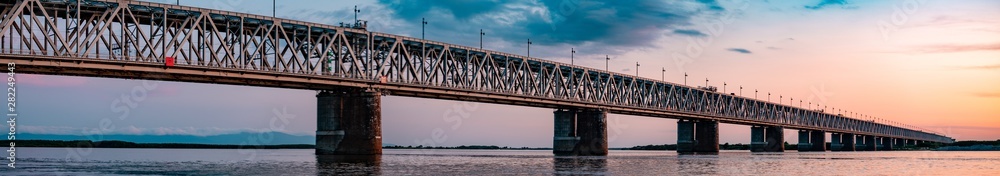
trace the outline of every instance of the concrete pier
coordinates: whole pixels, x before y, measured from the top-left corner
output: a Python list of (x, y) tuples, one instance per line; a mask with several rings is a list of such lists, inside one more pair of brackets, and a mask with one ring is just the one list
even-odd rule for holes
[(807, 130), (799, 130), (798, 133), (798, 139), (797, 150), (800, 152), (811, 151), (812, 147), (812, 145), (810, 139), (810, 132)]
[(694, 152), (704, 153), (708, 153), (719, 152), (719, 136), (718, 129), (719, 121), (703, 120), (696, 123), (696, 132), (695, 137), (697, 142), (695, 144)]
[(606, 111), (595, 109), (585, 109), (581, 110), (571, 109), (559, 109), (554, 112), (554, 126), (553, 153), (562, 156), (566, 155), (583, 156), (605, 156), (608, 152), (606, 124)]
[(825, 131), (813, 130), (811, 131), (810, 132), (811, 136), (810, 137), (810, 143), (812, 143), (812, 146), (811, 151), (826, 151), (826, 138)]
[(572, 155), (580, 138), (576, 134), (576, 109), (560, 109), (553, 112), (554, 114), (554, 128), (553, 149), (553, 153), (557, 155)]
[(782, 127), (768, 126), (751, 126), (751, 152), (784, 152), (784, 142), (783, 129)]
[(856, 148), (855, 145), (856, 138), (854, 134), (848, 133), (845, 133), (841, 134), (841, 140), (842, 144), (840, 149), (835, 150), (831, 149), (831, 151), (855, 151)]
[(831, 133), (831, 143), (830, 150), (833, 151), (841, 151), (844, 145), (842, 141), (842, 139), (843, 135), (840, 133)]
[(895, 144), (894, 143), (894, 139), (892, 138), (886, 137), (882, 137), (881, 140), (882, 147), (878, 149), (884, 151), (889, 151), (893, 150)]
[(717, 153), (719, 149), (718, 121), (704, 120), (694, 121), (696, 120), (685, 120), (683, 119), (678, 121), (678, 132), (677, 153)]
[(784, 138), (784, 134), (783, 127), (769, 126), (765, 128), (767, 146), (765, 148), (765, 152), (785, 152)]
[(317, 127), (315, 153), (319, 155), (376, 155), (382, 153), (381, 138), (381, 131), (380, 92), (354, 88), (344, 88), (344, 89), (320, 91), (317, 95)]
[(863, 144), (858, 150), (859, 151), (877, 151), (876, 138), (875, 136), (867, 135), (860, 135), (858, 136), (862, 137), (864, 142), (862, 143), (859, 140), (859, 143)]
[(826, 137), (824, 131), (812, 130), (799, 130), (799, 136), (798, 151), (802, 152), (809, 151), (826, 151), (825, 141)]
[(751, 152), (764, 152), (766, 147), (768, 143), (765, 140), (765, 127), (761, 126), (751, 126), (751, 141), (750, 148)]
[(608, 137), (607, 132), (607, 121), (606, 123), (607, 113), (605, 110), (595, 109), (583, 109), (577, 115), (577, 133), (580, 137), (580, 140), (577, 145), (577, 155), (586, 156), (606, 156), (608, 152), (608, 145), (607, 141)]

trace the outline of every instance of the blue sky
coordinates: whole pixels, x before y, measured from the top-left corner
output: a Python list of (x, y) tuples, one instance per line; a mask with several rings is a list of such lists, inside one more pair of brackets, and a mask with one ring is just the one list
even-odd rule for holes
[[(577, 0), (448, 1), (332, 1), (280, 1), (276, 10), (278, 17), (330, 24), (352, 21), (355, 4), (361, 11), (357, 17), (369, 21), (369, 30), (419, 37), (421, 33), (420, 19), (427, 18), (426, 39), (470, 46), (479, 46), (479, 29), (485, 30), (484, 48), (524, 55), (527, 39), (532, 39), (532, 56), (568, 63), (570, 48), (577, 50), (575, 64), (603, 69), (605, 54), (613, 58), (609, 66), (614, 72), (635, 73), (634, 62), (641, 62), (640, 76), (684, 83), (684, 73), (689, 73), (688, 83), (702, 85), (706, 77), (714, 87), (727, 83), (727, 92), (737, 93), (743, 85), (742, 95), (751, 97), (754, 89), (760, 90), (759, 99), (765, 99), (765, 92), (773, 93), (771, 100), (788, 102), (791, 98), (933, 129), (960, 139), (998, 139), (1000, 133), (1000, 64), (1000, 2), (994, 1), (727, 1), (599, 1)], [(207, 135), (249, 131), (280, 131), (296, 134), (313, 134), (315, 130), (315, 91), (189, 83), (33, 75), (21, 75), (19, 93), (22, 116), (19, 120), (23, 132), (63, 134), (92, 131), (105, 122), (115, 127), (102, 133), (127, 134), (184, 134)], [(447, 138), (434, 142), (438, 145), (451, 146), (473, 144), (542, 147), (551, 147), (552, 127), (552, 109), (385, 96), (383, 100), (383, 143), (409, 145), (429, 139), (433, 131), (443, 131)], [(612, 147), (676, 142), (676, 120), (610, 114), (609, 134)], [(266, 15), (271, 15), (271, 2), (258, 0), (180, 1), (185, 5)], [(747, 143), (749, 127), (723, 124), (721, 130), (721, 143)], [(456, 114), (467, 114), (460, 124), (442, 118)], [(786, 140), (795, 143), (794, 133), (788, 130)], [(131, 100), (143, 99), (133, 103), (121, 102), (123, 96)]]

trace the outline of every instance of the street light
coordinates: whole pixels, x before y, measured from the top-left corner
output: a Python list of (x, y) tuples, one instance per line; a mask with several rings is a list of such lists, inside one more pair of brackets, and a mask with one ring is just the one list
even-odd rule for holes
[(755, 97), (753, 98), (757, 99), (758, 98), (757, 95), (758, 91), (759, 90), (755, 89)]
[(742, 98), (742, 91), (743, 87), (741, 85), (740, 88), (740, 92), (739, 93), (741, 94), (739, 94)]
[(355, 12), (354, 18), (355, 16), (354, 20), (355, 18), (355, 25), (357, 25), (358, 21), (358, 20), (357, 16), (360, 11), (357, 7), (356, 5), (354, 8), (354, 14)]
[(571, 65), (574, 65), (574, 61), (575, 49), (573, 48), (571, 48)]
[(609, 71), (609, 62), (610, 58), (607, 54), (606, 57), (606, 71), (610, 72)]
[(425, 18), (422, 18), (422, 39), (425, 40), (425, 27), (428, 23)]
[(485, 34), (481, 28), (480, 33), (481, 34), (480, 41), (480, 46), (482, 50), (483, 48), (483, 37)]
[(639, 74), (639, 67), (640, 65), (637, 61), (636, 64), (636, 74), (637, 78)]
[(706, 86), (705, 86), (707, 89), (708, 85), (709, 79), (706, 78)]
[(723, 92), (724, 94), (727, 93), (726, 90), (726, 85), (727, 85), (725, 81), (724, 84), (724, 91)]
[(527, 57), (530, 58), (530, 46), (532, 43), (530, 40), (530, 39), (531, 38), (527, 39)]
[[(422, 18), (422, 40), (426, 40), (425, 37), (425, 26), (428, 24), (425, 18)], [(422, 47), (422, 53), (420, 53), (424, 56), (422, 57), (426, 57), (426, 41), (421, 41)]]
[(688, 75), (685, 71), (684, 76), (684, 83), (686, 87), (686, 79), (688, 76)]
[(665, 67), (663, 67), (661, 72), (661, 81), (665, 82)]

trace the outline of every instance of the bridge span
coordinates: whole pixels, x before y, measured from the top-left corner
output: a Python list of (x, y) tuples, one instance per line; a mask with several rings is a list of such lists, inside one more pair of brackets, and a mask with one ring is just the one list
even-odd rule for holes
[[(549, 108), (554, 109), (553, 153), (571, 155), (607, 155), (606, 115), (610, 113), (678, 119), (678, 152), (718, 152), (718, 123), (749, 125), (753, 152), (784, 152), (783, 128), (799, 130), (799, 151), (845, 151), (886, 150), (919, 142), (951, 143), (955, 139), (899, 124), (871, 121), (825, 112), (817, 108), (787, 105), (596, 69), (493, 51), (365, 30), (364, 22), (335, 26), (228, 11), (127, 0), (0, 0), (0, 63), (16, 63), (18, 73), (176, 81), (317, 90), (317, 154), (381, 154), (380, 103), (382, 95), (392, 95)], [(827, 132), (831, 140), (830, 149), (826, 148)]]

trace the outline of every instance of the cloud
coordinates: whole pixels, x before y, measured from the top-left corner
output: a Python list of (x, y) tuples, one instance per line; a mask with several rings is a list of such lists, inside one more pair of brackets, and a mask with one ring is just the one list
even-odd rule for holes
[(703, 4), (707, 6), (710, 10), (721, 11), (725, 10), (725, 8), (721, 7), (716, 0), (697, 0), (698, 2)]
[(740, 48), (729, 48), (726, 50), (730, 51), (746, 54), (752, 54), (752, 52), (746, 49)]
[(971, 66), (961, 67), (964, 69), (988, 70), (995, 70), (1000, 69), (1000, 64), (997, 64), (993, 65), (985, 65), (975, 66)]
[(831, 6), (835, 6), (837, 5), (841, 6), (846, 5), (849, 3), (845, 1), (847, 0), (821, 0), (818, 4), (811, 6), (804, 6), (804, 8), (813, 10), (817, 10)]
[(994, 44), (982, 44), (960, 45), (942, 45), (928, 46), (922, 47), (916, 50), (917, 52), (924, 53), (936, 53), (959, 52), (982, 51), (989, 51), (1000, 50), (1000, 43), (996, 43)]
[[(426, 31), (428, 39), (437, 40), (444, 38), (444, 42), (459, 44), (473, 44), (461, 38), (479, 38), (478, 31), (482, 28), (486, 33), (486, 39), (494, 40), (499, 39), (506, 43), (495, 50), (519, 51), (524, 49), (524, 41), (530, 38), (534, 46), (571, 46), (594, 53), (614, 54), (629, 50), (655, 46), (652, 42), (680, 27), (692, 25), (692, 18), (701, 15), (710, 15), (712, 11), (725, 10), (714, 0), (707, 0), (676, 2), (672, 1), (666, 2), (657, 0), (619, 1), (577, 0), (570, 1), (560, 0), (524, 0), (472, 2), (450, 0), (446, 1), (416, 0), (412, 1), (379, 0), (379, 4), (392, 12), (393, 17), (409, 22), (410, 26), (420, 27), (421, 17), (429, 20)], [(408, 27), (398, 32), (420, 35), (420, 28)], [(544, 50), (538, 55), (545, 56)]]
[(695, 37), (702, 37), (707, 36), (707, 35), (697, 30), (691, 30), (682, 29), (678, 29), (673, 31), (674, 35), (675, 34), (685, 35)]

